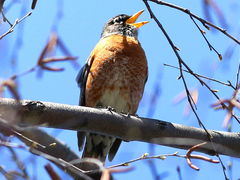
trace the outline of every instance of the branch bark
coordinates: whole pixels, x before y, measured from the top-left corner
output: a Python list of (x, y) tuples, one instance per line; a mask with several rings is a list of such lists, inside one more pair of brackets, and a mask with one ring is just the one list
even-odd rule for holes
[(52, 162), (65, 172), (67, 173), (75, 179), (82, 177), (82, 179), (87, 180), (92, 180), (88, 176), (84, 174), (84, 172), (79, 169), (80, 165), (79, 164), (75, 164), (73, 165), (68, 162), (75, 161), (76, 161), (80, 159), (80, 157), (76, 154), (64, 143), (63, 143), (52, 136), (48, 134), (44, 131), (38, 128), (20, 128), (19, 126), (13, 125), (8, 124), (4, 119), (0, 118), (0, 132), (6, 136), (14, 135), (17, 137), (29, 147), (27, 150), (26, 147), (22, 146), (15, 146), (17, 147), (25, 149), (34, 154), (42, 157), (51, 161)]
[(122, 139), (126, 141), (139, 141), (184, 149), (188, 149), (195, 145), (204, 142), (208, 143), (195, 150), (212, 155), (215, 155), (217, 151), (220, 154), (236, 157), (240, 157), (240, 133), (233, 133), (211, 130), (208, 131), (212, 138), (210, 142), (208, 137), (203, 129), (181, 125), (154, 119), (144, 118), (121, 114), (105, 109), (100, 109), (70, 105), (36, 101), (27, 100), (23, 100), (19, 103), (12, 99), (2, 98), (0, 101), (0, 117), (12, 124), (23, 126), (38, 126), (52, 128), (58, 128), (62, 129), (88, 131), (106, 135), (114, 136)]

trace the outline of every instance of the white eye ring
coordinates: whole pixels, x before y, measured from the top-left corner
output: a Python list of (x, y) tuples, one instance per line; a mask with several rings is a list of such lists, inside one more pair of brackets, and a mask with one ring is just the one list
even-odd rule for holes
[(123, 17), (118, 17), (114, 19), (113, 22), (114, 23), (124, 24), (123, 23)]

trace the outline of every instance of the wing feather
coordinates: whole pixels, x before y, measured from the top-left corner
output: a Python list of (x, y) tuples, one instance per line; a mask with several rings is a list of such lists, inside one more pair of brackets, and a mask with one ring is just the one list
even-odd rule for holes
[[(87, 61), (82, 67), (79, 72), (76, 78), (77, 83), (80, 88), (80, 95), (79, 104), (80, 106), (84, 106), (86, 105), (85, 98), (85, 92), (88, 75), (91, 67), (92, 62), (92, 58), (90, 56)], [(83, 148), (84, 142), (85, 144), (86, 133), (81, 131), (79, 131), (77, 132), (78, 144), (78, 145), (80, 152)]]

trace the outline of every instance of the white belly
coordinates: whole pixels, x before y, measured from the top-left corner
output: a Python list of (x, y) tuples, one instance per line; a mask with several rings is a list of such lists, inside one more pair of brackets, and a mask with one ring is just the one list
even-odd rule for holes
[(131, 110), (128, 103), (127, 99), (129, 99), (128, 94), (129, 93), (124, 93), (122, 89), (121, 91), (120, 88), (116, 88), (113, 90), (109, 90), (105, 91), (100, 100), (100, 104), (101, 102), (102, 106), (106, 106), (105, 107), (109, 106), (113, 108), (118, 112), (120, 112), (129, 113)]

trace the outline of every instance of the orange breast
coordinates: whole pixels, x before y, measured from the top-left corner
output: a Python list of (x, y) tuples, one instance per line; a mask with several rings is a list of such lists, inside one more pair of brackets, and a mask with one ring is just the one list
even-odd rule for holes
[(135, 113), (142, 96), (147, 75), (147, 62), (145, 54), (139, 42), (135, 38), (118, 35), (113, 35), (108, 37), (101, 39), (92, 52), (90, 59), (92, 63), (89, 74), (87, 79), (85, 95), (86, 97), (86, 106), (95, 107), (99, 105), (104, 107), (109, 106), (113, 107), (119, 112), (131, 113)]

